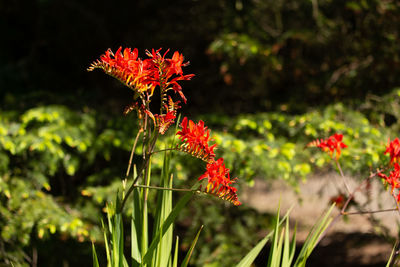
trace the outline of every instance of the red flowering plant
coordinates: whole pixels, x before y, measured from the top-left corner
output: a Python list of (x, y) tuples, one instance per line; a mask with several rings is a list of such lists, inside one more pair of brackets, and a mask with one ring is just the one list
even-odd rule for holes
[[(217, 146), (212, 138), (210, 129), (201, 120), (197, 123), (185, 117), (180, 124), (180, 129), (175, 133), (180, 142), (166, 149), (156, 150), (156, 142), (159, 136), (165, 134), (170, 127), (176, 123), (178, 111), (182, 103), (186, 104), (187, 100), (180, 83), (191, 79), (194, 74), (184, 74), (182, 68), (189, 64), (179, 52), (174, 52), (172, 57), (168, 57), (168, 50), (161, 55), (161, 49), (146, 51), (146, 59), (139, 58), (138, 49), (120, 48), (114, 53), (109, 49), (96, 61), (92, 63), (88, 70), (101, 69), (107, 74), (117, 79), (134, 92), (132, 104), (126, 107), (124, 111), (125, 115), (135, 110), (139, 121), (139, 130), (134, 140), (125, 179), (123, 183), (124, 187), (122, 197), (118, 196), (115, 205), (109, 203), (107, 209), (110, 229), (121, 229), (121, 218), (124, 207), (129, 199), (133, 199), (132, 224), (132, 253), (131, 257), (136, 265), (161, 266), (167, 266), (171, 259), (169, 258), (172, 246), (172, 222), (194, 193), (201, 193), (211, 195), (230, 202), (234, 205), (240, 205), (237, 194), (237, 190), (234, 186), (238, 178), (230, 179), (229, 169), (225, 167), (224, 158), (216, 159), (215, 150)], [(184, 152), (205, 162), (206, 170), (196, 181), (195, 185), (190, 189), (178, 189), (172, 187), (172, 175), (168, 169), (172, 151)], [(148, 229), (147, 224), (148, 210), (147, 205), (149, 189), (157, 189), (159, 199), (156, 210), (153, 240), (149, 246), (148, 242)], [(164, 163), (161, 176), (161, 184), (157, 186), (151, 185), (151, 157), (158, 152), (164, 152)], [(112, 266), (117, 266), (123, 259), (118, 241), (122, 242), (124, 236), (116, 236), (118, 231), (111, 231), (113, 252), (107, 251)], [(142, 159), (139, 165), (133, 161), (136, 147), (141, 137), (142, 143)], [(186, 195), (172, 208), (172, 191), (187, 191)], [(159, 93), (161, 100), (159, 110), (155, 111), (150, 109), (150, 103), (155, 93)], [(125, 190), (129, 175), (133, 167), (134, 173), (133, 181), (129, 189)], [(180, 99), (174, 101), (177, 94)], [(118, 257), (114, 257), (117, 250)], [(188, 253), (190, 259), (191, 252)]]
[(307, 145), (307, 147), (311, 147), (313, 146), (321, 148), (324, 152), (328, 152), (333, 159), (334, 152), (335, 154), (335, 160), (338, 161), (341, 154), (341, 149), (346, 148), (347, 148), (347, 145), (342, 142), (343, 136), (342, 134), (335, 133), (335, 134), (326, 139), (318, 139), (311, 142)]
[[(177, 82), (191, 79), (195, 75), (191, 74), (184, 75), (182, 68), (190, 64), (184, 61), (183, 55), (178, 52), (174, 52), (172, 58), (167, 58), (168, 50), (161, 56), (161, 49), (149, 51), (145, 51), (148, 58), (144, 59), (139, 58), (138, 49), (125, 48), (124, 50), (120, 47), (115, 54), (110, 49), (87, 69), (91, 71), (97, 68), (101, 69), (107, 74), (116, 78), (136, 93), (135, 94), (136, 101), (125, 109), (124, 114), (128, 114), (131, 110), (136, 110), (140, 121), (141, 130), (138, 133), (144, 132), (146, 138), (146, 133), (154, 138), (146, 141), (150, 141), (150, 145), (143, 157), (151, 155), (154, 151), (154, 146), (158, 134), (165, 134), (169, 127), (174, 124), (177, 115), (177, 111), (180, 107), (180, 101), (173, 101), (168, 92), (171, 91), (178, 93), (182, 101), (186, 104), (187, 100), (182, 91), (182, 86)], [(210, 134), (210, 130), (205, 126), (203, 121), (200, 121), (196, 124), (185, 117), (181, 124), (182, 129), (175, 134), (183, 142), (171, 150), (182, 151), (201, 159), (212, 165), (223, 160), (215, 161), (215, 155), (214, 151), (216, 144), (209, 145), (213, 140)], [(229, 200), (236, 205), (241, 204), (237, 200), (236, 189), (229, 185), (235, 181), (231, 181), (229, 177), (229, 169), (224, 168), (224, 165), (220, 165), (223, 170), (224, 174), (219, 174), (220, 179), (210, 175), (208, 183), (213, 183), (213, 191), (205, 190), (204, 192), (213, 194), (225, 199)], [(161, 99), (162, 99), (159, 114), (153, 113), (150, 109), (150, 102), (156, 88), (159, 88)], [(149, 118), (151, 119), (155, 132), (150, 134)], [(126, 174), (129, 175), (130, 166)], [(209, 168), (207, 167), (207, 172), (209, 175)], [(214, 171), (212, 175), (218, 175)], [(218, 194), (214, 194), (217, 188)]]
[[(339, 190), (338, 194), (331, 198), (331, 203), (333, 203), (340, 209), (340, 213), (333, 220), (334, 223), (342, 216), (348, 215), (365, 214), (398, 211), (400, 215), (400, 163), (400, 141), (397, 137), (392, 141), (389, 140), (388, 144), (384, 153), (389, 155), (390, 159), (389, 163), (382, 167), (377, 168), (376, 172), (370, 172), (370, 175), (363, 180), (356, 188), (351, 189), (341, 168), (339, 161), (342, 149), (347, 148), (347, 146), (343, 141), (343, 135), (337, 133), (325, 139), (318, 139), (311, 142), (306, 147), (318, 147), (323, 151), (328, 153), (335, 162), (338, 169), (347, 193), (343, 193), (343, 190)], [(371, 182), (374, 177), (380, 177), (386, 186), (390, 188), (390, 193), (394, 200), (396, 208), (381, 210), (369, 210), (357, 203), (354, 198), (356, 193), (365, 190), (368, 195), (371, 187)], [(399, 254), (400, 250), (398, 244), (393, 251), (396, 255)], [(349, 207), (355, 207), (357, 211), (348, 212)], [(394, 258), (389, 259), (389, 262), (394, 262)]]

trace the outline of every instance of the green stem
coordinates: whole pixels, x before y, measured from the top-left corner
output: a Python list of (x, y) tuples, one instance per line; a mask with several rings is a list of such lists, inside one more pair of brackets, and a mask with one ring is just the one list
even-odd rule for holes
[(174, 188), (168, 188), (155, 186), (145, 185), (134, 185), (134, 187), (143, 188), (151, 189), (162, 190), (176, 191), (185, 192), (199, 192), (199, 190), (188, 189)]
[(129, 175), (132, 164), (134, 153), (134, 152), (136, 148), (137, 143), (140, 135), (143, 131), (142, 127), (141, 130), (140, 128), (137, 134), (133, 145), (132, 148), (129, 161), (128, 166), (126, 173), (126, 177), (130, 176)]
[(346, 181), (345, 177), (339, 162), (338, 160), (334, 161), (336, 162), (336, 165), (342, 178), (344, 184), (349, 195), (350, 193), (351, 195), (351, 191), (349, 186)]

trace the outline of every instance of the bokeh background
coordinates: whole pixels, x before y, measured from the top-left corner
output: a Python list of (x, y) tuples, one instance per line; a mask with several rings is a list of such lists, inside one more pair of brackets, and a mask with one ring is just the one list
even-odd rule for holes
[[(112, 201), (114, 192), (120, 187), (137, 127), (134, 114), (125, 117), (121, 114), (132, 98), (132, 91), (100, 72), (87, 73), (86, 68), (110, 47), (114, 51), (120, 47), (137, 47), (144, 58), (146, 49), (160, 48), (180, 51), (191, 64), (183, 71), (196, 74), (192, 81), (182, 83), (188, 102), (181, 111), (183, 115), (207, 121), (220, 147), (217, 154), (224, 157), (233, 175), (239, 177), (241, 188), (249, 192), (256, 181), (282, 180), (301, 196), (298, 185), (313, 174), (331, 172), (328, 155), (302, 149), (310, 140), (326, 137), (335, 132), (342, 132), (350, 149), (343, 151), (342, 164), (348, 175), (360, 177), (387, 160), (383, 154), (387, 139), (396, 137), (400, 128), (400, 2), (393, 0), (336, 0), (240, 0), (224, 1), (220, 0), (138, 1), (44, 0), (0, 1), (0, 29), (2, 34), (0, 64), (0, 262), (6, 266), (13, 262), (15, 266), (89, 266), (91, 262), (91, 239), (101, 251), (101, 220), (106, 201)], [(185, 240), (180, 250), (185, 251), (200, 224), (207, 225), (191, 262), (194, 266), (231, 266), (261, 238), (271, 224), (271, 214), (263, 213), (246, 204), (238, 208), (211, 198), (199, 198), (181, 215), (176, 232)], [(177, 187), (187, 187), (202, 173), (203, 163), (177, 155), (173, 162)], [(162, 160), (154, 171), (156, 177)], [(394, 237), (380, 233), (388, 240)]]

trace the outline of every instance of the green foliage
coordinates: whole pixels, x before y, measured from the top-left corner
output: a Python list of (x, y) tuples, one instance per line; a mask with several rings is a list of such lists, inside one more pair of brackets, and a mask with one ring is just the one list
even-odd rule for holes
[(345, 169), (353, 174), (363, 175), (387, 160), (383, 154), (387, 140), (391, 132), (390, 130), (370, 121), (363, 113), (347, 108), (341, 104), (336, 104), (325, 108), (298, 115), (289, 115), (282, 113), (260, 113), (253, 115), (241, 115), (233, 119), (229, 119), (210, 117), (210, 121), (221, 120), (225, 127), (223, 132), (214, 132), (216, 141), (220, 144), (222, 156), (235, 164), (232, 167), (233, 173), (240, 177), (246, 177), (250, 183), (253, 177), (266, 177), (276, 179), (283, 179), (295, 186), (300, 179), (305, 180), (307, 176), (318, 168), (325, 168), (326, 162), (330, 160), (329, 156), (316, 148), (306, 148), (307, 144), (316, 139), (325, 138), (337, 132), (345, 136), (344, 142), (349, 146), (342, 153), (341, 162)]
[[(141, 188), (133, 187), (132, 205), (133, 209), (131, 217), (131, 254), (132, 264), (128, 264), (124, 251), (124, 230), (122, 209), (121, 202), (117, 192), (116, 202), (114, 206), (111, 202), (107, 207), (108, 229), (103, 226), (104, 235), (107, 260), (107, 266), (176, 266), (177, 262), (177, 252), (174, 253), (175, 259), (171, 259), (173, 240), (173, 228), (174, 222), (178, 215), (187, 204), (193, 195), (192, 191), (187, 192), (173, 207), (172, 196), (172, 177), (169, 170), (170, 152), (164, 154), (164, 164), (162, 170), (162, 187), (166, 190), (159, 190), (157, 197), (157, 204), (153, 215), (149, 210), (147, 205), (148, 201), (149, 188)], [(202, 229), (201, 227), (193, 241), (181, 266), (187, 266)], [(152, 215), (155, 217), (152, 236), (149, 232), (150, 227), (148, 218)], [(150, 183), (151, 164), (150, 163), (147, 170), (143, 170), (148, 174), (147, 181), (147, 187)], [(95, 265), (98, 261), (95, 249), (93, 249), (93, 260)], [(193, 189), (199, 188), (197, 184)], [(123, 192), (123, 197), (126, 197), (125, 192)]]
[[(95, 125), (92, 114), (82, 113), (75, 113), (64, 107), (58, 106), (49, 106), (31, 109), (21, 115), (11, 112), (1, 112), (0, 119), (0, 155), (2, 163), (0, 169), (0, 225), (2, 245), (19, 251), (25, 246), (29, 245), (32, 235), (40, 239), (57, 232), (77, 239), (82, 242), (90, 237), (95, 237), (99, 234), (97, 228), (85, 218), (82, 212), (74, 208), (60, 191), (67, 188), (60, 188), (59, 182), (65, 179), (72, 179), (81, 167), (80, 164), (91, 159), (88, 150), (94, 140), (93, 135)], [(8, 252), (2, 257), (7, 264), (18, 263), (21, 259), (10, 258)]]

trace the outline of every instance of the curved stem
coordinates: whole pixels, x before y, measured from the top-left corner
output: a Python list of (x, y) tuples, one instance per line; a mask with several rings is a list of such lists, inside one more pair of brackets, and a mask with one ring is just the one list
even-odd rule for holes
[(153, 151), (152, 154), (153, 154), (169, 151), (180, 151), (174, 148), (165, 148), (167, 149), (156, 150), (158, 151)]
[(129, 175), (132, 164), (134, 153), (134, 152), (136, 148), (137, 143), (140, 135), (143, 131), (143, 130), (144, 129), (140, 128), (137, 134), (133, 145), (132, 148), (129, 160), (128, 167), (126, 173), (126, 177), (130, 176)]
[[(355, 193), (360, 190), (363, 185), (370, 179), (376, 175), (376, 173), (371, 173), (370, 176), (365, 179), (364, 180), (353, 192), (350, 192), (348, 197), (340, 212), (340, 213), (337, 214), (329, 225), (325, 230), (323, 234), (322, 234), (317, 242), (317, 244), (325, 237), (329, 229), (330, 229), (337, 223), (341, 216), (346, 215), (345, 209), (346, 210), (350, 202), (354, 197)], [(336, 160), (336, 162), (338, 167), (340, 171), (343, 178), (344, 178), (343, 173), (341, 170), (340, 165)], [(368, 212), (362, 212), (358, 214), (366, 214)], [(356, 214), (358, 213), (346, 213), (349, 214)], [(377, 211), (372, 212), (375, 213), (377, 213)], [(348, 186), (347, 189), (349, 189)]]
[(335, 160), (336, 164), (336, 165), (342, 178), (344, 184), (349, 195), (350, 193), (351, 195), (351, 191), (349, 186), (346, 181), (344, 174), (341, 168), (340, 164), (338, 160)]

